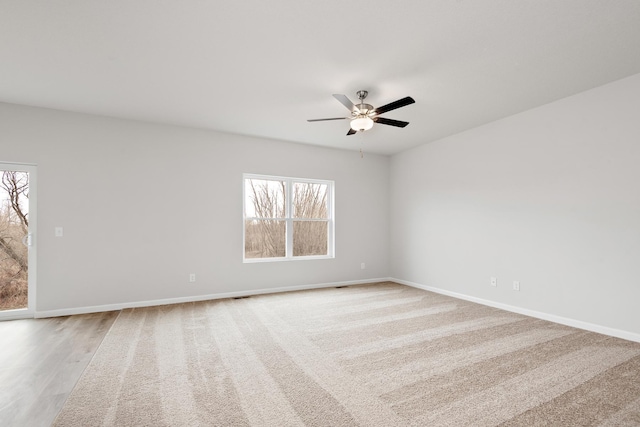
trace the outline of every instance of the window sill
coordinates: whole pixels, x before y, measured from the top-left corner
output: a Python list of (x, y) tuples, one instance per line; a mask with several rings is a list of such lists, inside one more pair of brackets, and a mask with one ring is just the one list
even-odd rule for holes
[(299, 261), (315, 260), (330, 259), (334, 259), (336, 256), (328, 255), (323, 255), (321, 256), (298, 256), (289, 258), (285, 257), (260, 258), (255, 258), (243, 259), (243, 263), (249, 264), (254, 263), (276, 262)]

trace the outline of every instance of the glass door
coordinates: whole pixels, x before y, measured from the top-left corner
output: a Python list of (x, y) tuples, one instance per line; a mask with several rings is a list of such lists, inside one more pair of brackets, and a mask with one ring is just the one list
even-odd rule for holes
[(16, 319), (20, 318), (33, 317), (35, 306), (35, 223), (36, 219), (35, 184), (36, 167), (32, 165), (5, 163), (0, 163), (0, 320)]

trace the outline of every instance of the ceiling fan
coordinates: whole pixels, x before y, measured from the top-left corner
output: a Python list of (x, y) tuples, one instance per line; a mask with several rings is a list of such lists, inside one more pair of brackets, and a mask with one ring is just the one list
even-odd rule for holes
[(415, 103), (414, 99), (408, 96), (380, 107), (376, 108), (369, 104), (365, 104), (364, 101), (368, 94), (367, 90), (359, 90), (356, 94), (360, 102), (358, 105), (352, 103), (347, 96), (339, 94), (332, 95), (348, 109), (352, 112), (349, 117), (345, 117), (318, 119), (309, 119), (308, 122), (350, 119), (350, 128), (346, 135), (353, 135), (359, 131), (362, 132), (371, 129), (374, 123), (383, 124), (402, 128), (407, 126), (409, 122), (390, 119), (379, 117), (383, 113)]

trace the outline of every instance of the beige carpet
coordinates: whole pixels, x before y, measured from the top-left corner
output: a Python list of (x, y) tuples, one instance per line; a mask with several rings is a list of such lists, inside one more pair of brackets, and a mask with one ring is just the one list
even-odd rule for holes
[(597, 426), (640, 426), (640, 344), (575, 329), (396, 284), (383, 283), (139, 309), (123, 310), (82, 376), (54, 424), (58, 426), (404, 426)]

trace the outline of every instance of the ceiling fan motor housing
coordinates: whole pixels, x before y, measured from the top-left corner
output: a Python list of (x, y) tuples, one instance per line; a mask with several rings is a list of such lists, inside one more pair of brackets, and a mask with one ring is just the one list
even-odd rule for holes
[(352, 113), (352, 117), (357, 117), (363, 115), (369, 115), (373, 114), (373, 109), (375, 108), (371, 105), (362, 103), (355, 106), (356, 108)]

